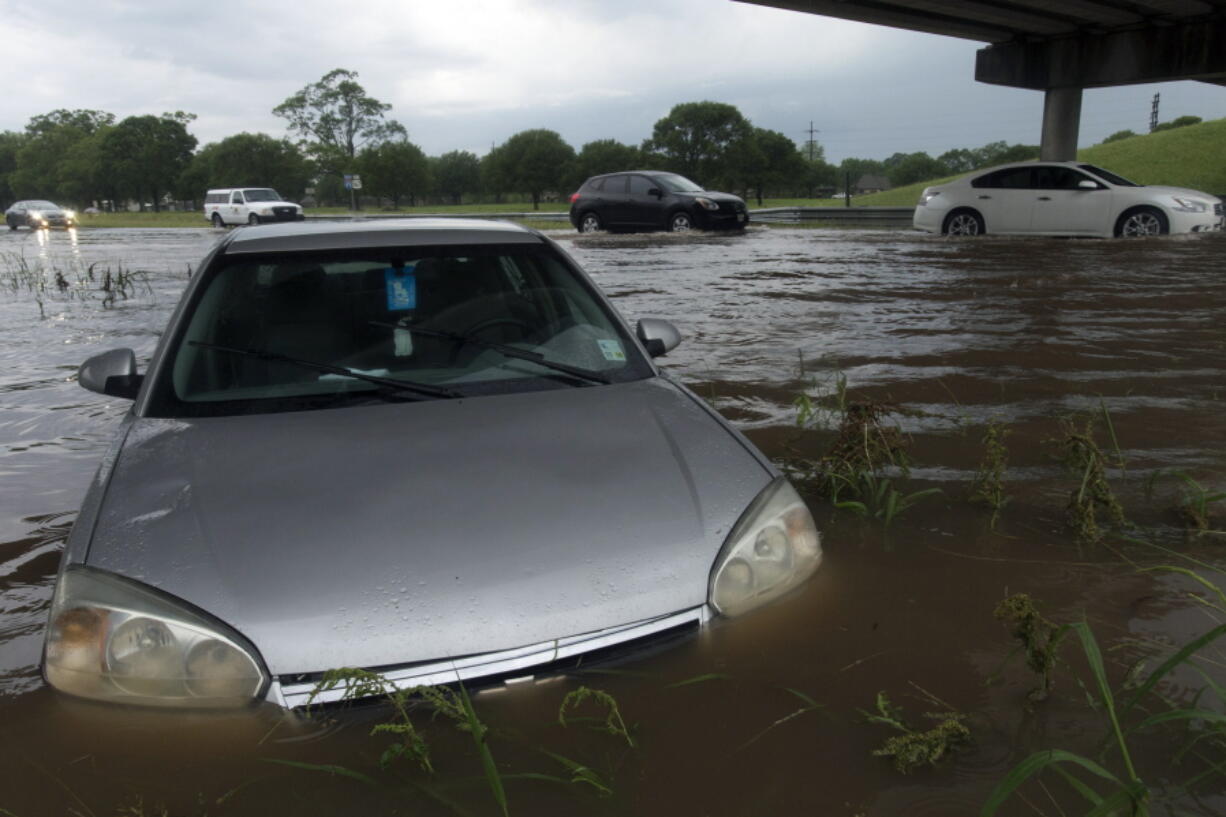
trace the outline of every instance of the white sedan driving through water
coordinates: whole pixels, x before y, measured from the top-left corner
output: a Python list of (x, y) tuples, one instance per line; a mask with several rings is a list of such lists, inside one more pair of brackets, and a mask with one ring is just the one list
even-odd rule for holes
[(1027, 162), (980, 170), (955, 181), (925, 188), (914, 211), (913, 224), (916, 229), (948, 235), (1025, 234), (1068, 236), (1131, 237), (1223, 230), (1223, 203), (1218, 197), (1199, 191), (1176, 187), (1141, 185), (1089, 164), (1078, 162)]

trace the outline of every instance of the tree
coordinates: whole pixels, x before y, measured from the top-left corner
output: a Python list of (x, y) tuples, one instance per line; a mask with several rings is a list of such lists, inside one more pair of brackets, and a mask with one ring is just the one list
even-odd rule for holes
[(439, 157), (431, 159), (429, 169), (435, 194), (455, 204), (461, 204), (464, 194), (478, 192), (481, 188), (482, 175), (481, 168), (481, 161), (475, 154), (465, 151), (452, 151)]
[(602, 139), (585, 144), (578, 153), (569, 187), (576, 188), (585, 180), (593, 176), (607, 173), (631, 170), (643, 164), (642, 154), (638, 148), (623, 144), (613, 139)]
[(1113, 142), (1120, 141), (1137, 136), (1138, 134), (1131, 130), (1127, 129), (1118, 131), (1104, 138), (1101, 144), (1105, 144)]
[(429, 175), (427, 158), (421, 148), (404, 138), (385, 142), (365, 148), (358, 156), (365, 191), (373, 195), (391, 198), (394, 207), (398, 208), (400, 199), (407, 194), (412, 204), (416, 196), (427, 189)]
[(963, 148), (949, 150), (937, 157), (937, 161), (944, 165), (948, 173), (952, 174), (965, 173), (976, 169), (978, 158), (974, 151)]
[(174, 189), (182, 172), (188, 167), (197, 139), (186, 131), (186, 125), (195, 119), (195, 114), (176, 112), (157, 116), (149, 115), (128, 117), (106, 133), (101, 145), (101, 163), (110, 168), (128, 195), (133, 195), (141, 200), (150, 199), (155, 211), (160, 210), (162, 195)]
[(988, 144), (974, 151), (976, 159), (975, 168), (1038, 159), (1040, 152), (1039, 146), (1024, 145), (1020, 144), (1011, 145), (1003, 141), (996, 141)]
[(908, 154), (897, 153), (885, 160), (884, 164), (887, 176), (893, 186), (902, 186), (925, 180), (936, 178), (950, 174), (947, 166), (925, 152), (916, 152)]
[(207, 189), (222, 187), (271, 187), (292, 200), (301, 199), (313, 175), (312, 166), (295, 145), (286, 139), (277, 139), (262, 133), (241, 133), (207, 145), (194, 155), (176, 187), (179, 197), (189, 199), (201, 198)]
[(654, 153), (674, 171), (693, 178), (700, 183), (712, 187), (732, 181), (727, 171), (733, 164), (733, 150), (751, 136), (752, 126), (734, 105), (703, 101), (679, 104), (673, 107), (668, 115), (654, 124), (652, 137), (644, 142), (644, 151)]
[(0, 207), (6, 208), (18, 197), (14, 194), (10, 178), (17, 168), (17, 156), (27, 137), (21, 133), (9, 131), (0, 132)]
[(1152, 132), (1164, 131), (1201, 123), (1203, 121), (1201, 117), (1189, 115), (1185, 115), (1176, 118), (1168, 122), (1161, 123), (1152, 128)]
[(84, 109), (76, 110), (58, 109), (51, 112), (32, 117), (26, 127), (26, 135), (15, 158), (15, 165), (9, 180), (14, 195), (21, 198), (43, 198), (80, 200), (83, 185), (75, 179), (67, 180), (61, 169), (65, 158), (73, 154), (78, 144), (113, 124), (114, 115), (101, 111)]
[(115, 123), (115, 116), (107, 112), (90, 109), (78, 109), (74, 110), (59, 109), (32, 117), (25, 129), (30, 136), (39, 136), (67, 126), (87, 135), (92, 134)]
[(353, 161), (362, 147), (400, 135), (407, 136), (407, 132), (398, 122), (383, 119), (392, 106), (370, 97), (357, 81), (358, 73), (337, 68), (288, 98), (272, 110), (273, 114), (286, 120), (290, 131), (300, 136), (309, 152), (324, 172), (339, 175), (351, 169)]
[(764, 188), (778, 189), (790, 183), (798, 187), (807, 185), (807, 177), (810, 166), (791, 139), (778, 131), (754, 128), (749, 139), (745, 140), (735, 155), (744, 175), (745, 188), (754, 190), (759, 207), (762, 203)]
[(530, 194), (534, 210), (538, 210), (541, 197), (547, 191), (559, 191), (564, 185), (576, 157), (573, 148), (554, 131), (545, 129), (534, 129), (517, 133), (487, 156), (490, 179), (495, 182), (495, 190), (502, 192), (524, 192)]
[(884, 163), (878, 160), (854, 158), (850, 157), (845, 159), (839, 164), (837, 188), (842, 189), (849, 187), (854, 191), (855, 185), (864, 175), (885, 175)]

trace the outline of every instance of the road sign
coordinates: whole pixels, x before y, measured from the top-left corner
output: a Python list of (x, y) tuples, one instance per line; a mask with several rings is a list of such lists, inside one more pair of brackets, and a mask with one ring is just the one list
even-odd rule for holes
[(351, 181), (352, 189), (357, 190), (362, 189), (362, 182), (360, 176), (355, 174), (352, 177)]

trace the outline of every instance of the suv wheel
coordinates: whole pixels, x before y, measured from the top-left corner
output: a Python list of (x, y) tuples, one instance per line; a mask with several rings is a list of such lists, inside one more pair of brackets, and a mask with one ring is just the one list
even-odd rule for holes
[(684, 211), (678, 211), (669, 218), (668, 227), (671, 232), (687, 232), (695, 228), (690, 214)]
[(214, 213), (211, 220), (214, 227), (219, 229), (224, 228), (225, 224), (222, 216), (218, 213)]
[(260, 223), (259, 217), (254, 213), (250, 213), (246, 222), (250, 225), (254, 226)]
[(593, 212), (586, 212), (581, 216), (578, 229), (580, 233), (590, 233), (600, 231), (603, 225), (599, 216)]

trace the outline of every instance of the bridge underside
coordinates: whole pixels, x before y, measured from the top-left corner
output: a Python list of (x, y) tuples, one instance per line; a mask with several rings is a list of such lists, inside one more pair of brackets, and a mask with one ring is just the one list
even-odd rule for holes
[(1041, 157), (1050, 160), (1075, 158), (1083, 88), (1181, 80), (1197, 80), (1226, 86), (1226, 0), (882, 0), (736, 0), (742, 2), (985, 42), (989, 44), (977, 53), (975, 77), (980, 82), (1045, 91)]

